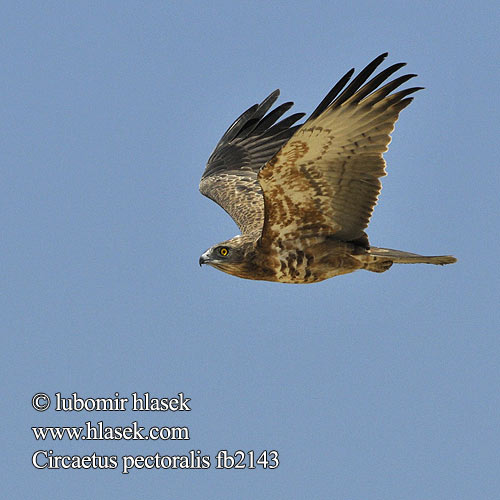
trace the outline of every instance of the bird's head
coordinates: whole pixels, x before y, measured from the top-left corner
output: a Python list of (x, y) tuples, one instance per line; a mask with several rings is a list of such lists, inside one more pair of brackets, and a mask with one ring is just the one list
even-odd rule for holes
[(216, 268), (224, 272), (241, 277), (246, 277), (248, 264), (250, 264), (249, 253), (253, 244), (241, 236), (237, 236), (229, 240), (214, 245), (201, 255), (199, 262), (200, 266), (206, 264)]

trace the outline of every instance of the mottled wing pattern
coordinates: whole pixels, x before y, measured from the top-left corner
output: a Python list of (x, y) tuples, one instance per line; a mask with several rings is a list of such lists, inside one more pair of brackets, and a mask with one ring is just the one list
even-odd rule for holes
[(344, 241), (354, 241), (368, 247), (368, 240), (364, 231), (367, 226), (381, 188), (380, 177), (385, 176), (385, 162), (382, 155), (387, 149), (399, 112), (412, 101), (407, 96), (420, 89), (416, 87), (392, 93), (399, 86), (416, 75), (404, 75), (378, 87), (404, 64), (396, 64), (379, 73), (366, 83), (377, 67), (388, 54), (382, 54), (371, 63), (347, 86), (354, 70), (346, 74), (329, 93), (307, 121), (275, 157), (271, 159), (259, 173), (258, 178), (263, 190), (265, 203), (265, 222), (261, 241), (263, 245), (271, 245), (277, 240), (293, 239), (299, 236), (330, 235)]
[(278, 122), (282, 115), (292, 107), (292, 102), (284, 103), (265, 115), (279, 96), (279, 89), (272, 93), (260, 104), (252, 106), (239, 117), (224, 134), (209, 159), (199, 186), (201, 193), (218, 203), (235, 221), (243, 234), (261, 233), (263, 225), (264, 205), (262, 191), (256, 174), (277, 152), (289, 139), (299, 127), (294, 125), (305, 113), (296, 113)]

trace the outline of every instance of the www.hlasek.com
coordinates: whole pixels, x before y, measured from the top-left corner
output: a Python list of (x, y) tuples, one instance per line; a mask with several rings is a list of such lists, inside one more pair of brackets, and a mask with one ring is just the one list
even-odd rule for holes
[[(163, 455), (158, 452), (148, 455), (100, 455), (95, 452), (87, 455), (71, 454), (60, 455), (48, 449), (35, 451), (32, 457), (32, 465), (37, 469), (117, 469), (121, 462), (121, 473), (127, 474), (133, 469), (206, 469), (214, 465), (216, 469), (275, 469), (279, 464), (279, 453), (275, 450), (258, 452), (238, 450), (232, 453), (225, 450), (220, 450), (212, 456), (193, 449), (182, 455)], [(89, 420), (82, 426), (45, 426), (31, 427), (36, 441), (60, 441), (64, 440), (77, 441), (89, 440), (93, 441), (112, 440), (152, 441), (190, 440), (190, 429), (185, 426), (152, 426), (147, 429), (139, 425), (137, 420), (126, 426), (108, 426), (101, 420), (94, 423)], [(145, 393), (141, 396), (133, 392), (130, 399), (121, 397), (117, 392), (114, 398), (82, 398), (75, 393), (66, 398), (56, 392), (54, 411), (61, 412), (90, 412), (125, 411), (129, 408), (133, 411), (154, 411), (163, 412), (192, 411), (188, 404), (190, 400), (180, 393), (174, 398), (158, 398)], [(32, 399), (32, 407), (39, 412), (45, 411), (51, 407), (51, 398), (45, 393), (36, 393)], [(131, 408), (126, 407), (131, 400)]]
[(72, 440), (172, 440), (190, 440), (188, 427), (168, 426), (159, 427), (155, 426), (150, 427), (146, 433), (145, 428), (140, 426), (137, 421), (132, 422), (130, 426), (108, 426), (104, 425), (103, 421), (98, 421), (94, 426), (91, 421), (84, 422), (84, 427), (31, 427), (36, 440), (45, 440), (48, 438), (54, 440), (62, 440), (65, 438)]

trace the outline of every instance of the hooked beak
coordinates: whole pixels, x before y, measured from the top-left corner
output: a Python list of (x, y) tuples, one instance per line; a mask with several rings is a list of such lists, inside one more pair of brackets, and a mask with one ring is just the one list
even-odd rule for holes
[(201, 257), (199, 259), (199, 263), (200, 267), (204, 264), (205, 264), (210, 261), (209, 257), (208, 256), (208, 251), (201, 255)]

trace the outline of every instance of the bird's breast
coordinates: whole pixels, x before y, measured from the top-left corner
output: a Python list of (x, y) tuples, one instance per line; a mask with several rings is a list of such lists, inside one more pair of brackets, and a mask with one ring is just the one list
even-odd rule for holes
[(328, 238), (309, 238), (300, 240), (283, 242), (278, 241), (272, 256), (268, 257), (274, 261), (275, 281), (287, 283), (312, 283), (321, 281), (331, 277), (352, 272), (360, 268), (360, 262), (351, 256), (354, 249), (352, 244)]

